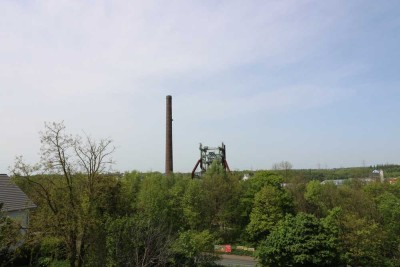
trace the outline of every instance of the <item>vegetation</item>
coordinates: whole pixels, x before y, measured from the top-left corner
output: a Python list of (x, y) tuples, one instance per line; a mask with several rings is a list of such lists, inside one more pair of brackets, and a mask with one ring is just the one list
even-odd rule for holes
[[(18, 246), (21, 241), (22, 236), (20, 232), (20, 228), (16, 222), (7, 217), (0, 214), (0, 266), (5, 266), (9, 264), (13, 261), (17, 254), (18, 250)], [(0, 211), (3, 205), (4, 204), (0, 203)]]
[[(213, 250), (215, 244), (235, 244), (255, 247), (257, 259), (262, 266), (400, 266), (400, 184), (375, 182), (367, 183), (354, 179), (339, 186), (330, 183), (320, 184), (321, 179), (336, 177), (346, 178), (367, 177), (370, 167), (338, 170), (293, 170), (288, 162), (277, 164), (275, 170), (254, 172), (249, 179), (243, 181), (241, 173), (227, 173), (216, 161), (200, 179), (191, 179), (189, 175), (181, 174), (142, 173), (134, 171), (121, 174), (110, 171), (113, 147), (110, 140), (95, 141), (89, 137), (74, 137), (66, 134), (64, 124), (48, 124), (42, 135), (41, 163), (29, 166), (19, 157), (16, 162), (13, 179), (39, 207), (31, 213), (29, 232), (23, 234), (16, 223), (4, 216), (0, 218), (0, 266), (14, 265), (43, 266), (213, 266), (217, 257)], [(396, 173), (399, 168), (395, 166), (380, 166)]]
[(371, 166), (359, 167), (341, 168), (327, 169), (329, 168), (321, 169), (322, 168), (314, 169), (291, 169), (291, 165), (285, 162), (282, 162), (278, 164), (274, 164), (273, 169), (274, 173), (290, 180), (295, 177), (299, 178), (303, 178), (309, 181), (312, 180), (317, 180), (321, 181), (328, 180), (341, 180), (355, 178), (366, 178), (370, 177), (373, 170), (383, 170), (386, 178), (400, 178), (400, 165), (390, 164), (382, 164)]
[(329, 266), (336, 265), (338, 256), (337, 249), (338, 244), (335, 230), (325, 225), (323, 221), (310, 214), (299, 213), (295, 216), (288, 214), (284, 219), (282, 219), (276, 227), (266, 239), (260, 243), (258, 254), (260, 262), (263, 266)]

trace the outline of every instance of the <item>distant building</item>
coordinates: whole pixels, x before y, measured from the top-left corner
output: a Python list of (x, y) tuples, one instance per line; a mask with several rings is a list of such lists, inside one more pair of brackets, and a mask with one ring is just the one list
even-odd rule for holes
[(337, 180), (325, 180), (320, 183), (323, 184), (331, 183), (337, 186), (343, 185), (344, 183), (347, 179), (341, 179)]
[(250, 177), (250, 175), (249, 174), (245, 174), (242, 176), (242, 180), (245, 181), (249, 179)]
[(379, 178), (381, 182), (384, 182), (384, 174), (383, 170), (376, 170), (376, 169), (372, 171), (370, 176), (373, 178)]
[(29, 224), (29, 211), (37, 207), (19, 187), (13, 183), (8, 175), (4, 174), (0, 174), (0, 203), (2, 203), (2, 207), (0, 211), (0, 216), (4, 215), (9, 217), (19, 222), (22, 228), (23, 229), (27, 229)]

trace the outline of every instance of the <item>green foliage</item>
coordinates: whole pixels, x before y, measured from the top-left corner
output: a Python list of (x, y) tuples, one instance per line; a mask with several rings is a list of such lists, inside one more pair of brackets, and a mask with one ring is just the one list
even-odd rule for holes
[[(394, 185), (375, 183), (366, 185), (356, 181), (347, 182), (341, 186), (319, 183), (324, 179), (342, 179), (350, 177), (366, 177), (372, 168), (353, 168), (330, 170), (289, 170), (290, 165), (284, 170), (258, 171), (248, 180), (240, 180), (240, 172), (226, 173), (221, 165), (214, 161), (202, 178), (193, 180), (186, 174), (173, 174), (166, 176), (158, 172), (144, 173), (134, 171), (121, 174), (111, 174), (104, 172), (89, 173), (84, 171), (84, 166), (69, 162), (67, 174), (56, 168), (48, 160), (44, 173), (18, 175), (13, 178), (38, 206), (31, 216), (29, 232), (24, 237), (24, 243), (17, 243), (19, 230), (0, 230), (0, 244), (8, 243), (0, 247), (14, 247), (19, 244), (16, 250), (1, 250), (18, 254), (27, 264), (49, 266), (162, 266), (214, 266), (213, 243), (256, 245), (260, 263), (266, 266), (372, 266), (400, 266), (400, 183)], [(38, 171), (39, 166), (27, 166), (18, 161), (20, 170)], [(69, 136), (62, 136), (63, 144), (74, 145)], [(388, 170), (397, 171), (398, 166), (382, 166)], [(53, 155), (54, 149), (47, 148), (46, 156)], [(13, 224), (9, 221), (0, 227), (9, 227)], [(72, 147), (67, 147), (68, 152), (73, 153)]]
[(271, 185), (265, 185), (255, 196), (253, 208), (250, 215), (250, 221), (248, 225), (246, 230), (249, 235), (251, 240), (256, 242), (262, 237), (271, 232), (279, 221), (285, 217), (285, 214), (292, 212), (292, 206), (293, 208), (292, 200), (286, 191)]
[(283, 177), (272, 172), (266, 171), (259, 171), (249, 180), (247, 180), (251, 183), (251, 187), (253, 192), (258, 192), (263, 186), (268, 185), (274, 186), (280, 188), (282, 183), (283, 183)]
[(171, 238), (169, 228), (161, 219), (156, 221), (142, 216), (135, 216), (133, 217), (110, 218), (107, 222), (107, 266), (160, 266), (167, 263), (170, 253)]
[[(8, 266), (12, 261), (15, 257), (18, 251), (18, 247), (22, 241), (22, 235), (20, 230), (20, 226), (16, 222), (11, 219), (0, 213), (0, 266)], [(0, 211), (2, 207), (2, 203), (0, 203)]]
[(337, 207), (341, 207), (346, 212), (355, 213), (363, 217), (373, 218), (377, 218), (377, 212), (372, 199), (361, 189), (363, 186), (356, 182), (350, 182), (340, 186), (336, 186), (331, 183), (322, 184), (318, 181), (314, 180), (309, 182), (306, 187), (306, 190), (304, 196), (309, 205), (309, 211), (318, 217), (325, 217), (330, 209)]
[(338, 243), (334, 232), (324, 226), (324, 223), (312, 215), (300, 213), (297, 216), (287, 215), (261, 244), (258, 248), (257, 256), (262, 266), (341, 266), (337, 260), (339, 255), (336, 249)]
[(40, 244), (40, 254), (50, 259), (57, 259), (61, 258), (65, 256), (64, 245), (63, 240), (59, 238), (52, 236), (42, 237)]
[(218, 237), (222, 238), (224, 242), (228, 242), (231, 239), (233, 239), (236, 231), (235, 222), (239, 212), (237, 208), (239, 203), (239, 196), (240, 190), (239, 177), (231, 174), (227, 174), (221, 165), (214, 162), (200, 181), (201, 189), (197, 194), (200, 193), (204, 196), (199, 197), (200, 205), (194, 205), (198, 207), (202, 206), (200, 214), (203, 214), (204, 226), (213, 231), (216, 235)]
[(307, 182), (305, 178), (300, 176), (301, 177), (294, 177), (287, 183), (285, 188), (291, 196), (293, 199), (293, 201), (295, 212), (302, 212), (306, 213), (310, 212), (310, 206), (305, 197), (306, 188)]
[(388, 192), (384, 192), (377, 200), (378, 208), (382, 217), (382, 222), (385, 227), (386, 231), (390, 232), (390, 235), (398, 237), (400, 234), (400, 199), (393, 194)]
[(98, 241), (95, 234), (98, 229), (97, 225), (101, 224), (104, 214), (112, 212), (116, 207), (118, 188), (113, 187), (114, 177), (105, 174), (112, 163), (110, 156), (114, 150), (109, 139), (94, 140), (88, 136), (83, 137), (68, 134), (63, 123), (45, 123), (45, 131), (41, 133), (40, 162), (33, 165), (26, 164), (19, 156), (12, 171), (15, 177), (25, 181), (25, 185), (30, 186), (26, 193), (32, 193), (33, 200), (39, 207), (38, 218), (33, 224), (38, 232), (45, 232), (47, 237), (51, 235), (62, 239), (66, 246), (71, 267), (81, 267), (85, 261), (90, 247)]
[(51, 262), (49, 267), (68, 267), (69, 265), (70, 264), (66, 261), (54, 261), (52, 262)]
[[(322, 181), (327, 180), (339, 180), (353, 178), (363, 178), (368, 177), (371, 172), (374, 169), (370, 167), (355, 167), (351, 168), (345, 168), (325, 169), (291, 170), (291, 175), (295, 177), (304, 177), (307, 181), (316, 180)], [(282, 174), (282, 171), (276, 171), (277, 174)]]
[(383, 232), (378, 223), (366, 219), (358, 216), (358, 215), (350, 213), (343, 213), (338, 222), (340, 229), (340, 242), (339, 249), (342, 260), (347, 264), (353, 266), (383, 266), (382, 245)]
[(184, 209), (185, 207), (184, 202), (185, 194), (189, 185), (192, 180), (187, 176), (174, 174), (168, 176), (169, 181), (168, 200), (167, 204), (169, 208), (168, 216), (170, 217), (170, 222), (173, 232), (177, 232), (188, 228), (186, 223)]
[(215, 266), (215, 261), (219, 258), (214, 253), (214, 239), (208, 230), (198, 232), (190, 230), (189, 231), (181, 232), (178, 237), (175, 241), (172, 246), (172, 250), (174, 254), (173, 259), (173, 265), (178, 266)]
[[(191, 180), (188, 176), (175, 174), (167, 177), (159, 173), (148, 173), (130, 172), (123, 175), (102, 175), (97, 178), (96, 197), (92, 203), (90, 217), (83, 217), (88, 219), (87, 239), (90, 244), (86, 249), (85, 266), (102, 266), (105, 262), (110, 266), (137, 266), (139, 260), (151, 259), (159, 264), (184, 265), (189, 266), (194, 265), (193, 260), (204, 265), (212, 264), (213, 256), (211, 248), (215, 239), (225, 243), (252, 241), (253, 244), (262, 241), (257, 249), (262, 254), (266, 252), (274, 263), (283, 260), (273, 253), (292, 253), (293, 266), (318, 265), (327, 265), (333, 254), (340, 258), (331, 265), (342, 264), (369, 266), (399, 266), (399, 260), (399, 204), (400, 190), (398, 185), (374, 183), (366, 185), (354, 181), (338, 187), (332, 184), (322, 184), (318, 181), (306, 183), (302, 177), (282, 188), (283, 178), (271, 172), (258, 172), (247, 181), (240, 181), (237, 175), (228, 174), (216, 164), (202, 179)], [(49, 207), (26, 180), (17, 181), (39, 206), (31, 217), (31, 230), (37, 234), (28, 235), (24, 248), (30, 243), (33, 263), (52, 264), (66, 258), (66, 249), (62, 233), (66, 228), (60, 228), (60, 217), (54, 216)], [(29, 179), (49, 187), (52, 195), (60, 198), (53, 202), (61, 207), (66, 200), (65, 195), (59, 188), (60, 176), (36, 176)], [(288, 229), (289, 224), (285, 215), (293, 213), (293, 197), (298, 211), (306, 211), (320, 219), (316, 221), (309, 218), (302, 224), (293, 223), (297, 216), (290, 216), (293, 229)], [(266, 249), (268, 240), (278, 241), (279, 230), (290, 234), (291, 238), (279, 236), (287, 243), (272, 251)], [(87, 194), (84, 190), (75, 196), (81, 212), (89, 208)], [(321, 232), (318, 236), (311, 235), (309, 242), (298, 237), (309, 231), (307, 227)], [(315, 260), (307, 256), (311, 249), (321, 250)], [(76, 188), (83, 186), (85, 180), (83, 176), (76, 176)], [(327, 252), (332, 243), (336, 244), (336, 250)], [(290, 248), (289, 252), (284, 251), (285, 247)]]
[(381, 227), (384, 233), (384, 237), (381, 241), (383, 242), (383, 253), (385, 257), (385, 265), (390, 266), (400, 266), (400, 223), (399, 225), (400, 217), (400, 191), (398, 185), (377, 184), (375, 185), (368, 186), (366, 190), (373, 196), (377, 205), (379, 211)]
[(155, 173), (146, 176), (143, 180), (141, 184), (141, 189), (138, 194), (137, 199), (138, 199), (137, 206), (137, 210), (144, 216), (150, 218), (160, 218), (164, 219), (168, 217), (169, 208), (167, 204), (168, 202), (168, 186), (163, 176), (159, 173)]
[(202, 230), (210, 227), (211, 221), (211, 212), (206, 208), (208, 204), (208, 200), (205, 193), (202, 185), (202, 181), (196, 179), (189, 182), (187, 189), (184, 195), (182, 200), (183, 210), (185, 221), (189, 228), (190, 229)]
[(340, 192), (344, 187), (339, 188), (332, 183), (321, 184), (319, 180), (314, 180), (309, 182), (306, 186), (306, 190), (304, 194), (305, 199), (309, 205), (309, 211), (318, 217), (325, 217), (328, 213), (329, 210), (337, 206), (341, 206), (341, 202), (344, 202), (342, 198), (343, 197)]
[[(295, 177), (304, 177), (307, 181), (316, 180), (322, 181), (325, 180), (339, 180), (353, 178), (364, 178), (369, 177), (372, 171), (376, 169), (379, 170), (383, 170), (385, 174), (385, 177), (389, 177), (391, 178), (396, 177), (400, 177), (400, 165), (390, 164), (381, 164), (381, 165), (362, 167), (341, 168), (327, 169), (292, 169), (290, 171), (290, 178)], [(285, 170), (280, 170), (279, 169), (272, 171), (276, 174), (285, 177)]]
[(255, 196), (264, 186), (269, 185), (281, 189), (281, 185), (283, 181), (283, 178), (271, 172), (262, 171), (257, 173), (252, 177), (245, 181), (241, 181), (241, 189), (238, 207), (239, 217), (238, 223), (242, 232), (245, 237), (242, 238), (246, 240), (247, 234), (245, 230), (250, 221), (250, 214), (253, 208)]
[(120, 201), (119, 212), (121, 215), (134, 213), (136, 211), (137, 201), (137, 197), (140, 190), (140, 186), (144, 175), (136, 171), (131, 172), (125, 172), (123, 176), (121, 177), (120, 182)]

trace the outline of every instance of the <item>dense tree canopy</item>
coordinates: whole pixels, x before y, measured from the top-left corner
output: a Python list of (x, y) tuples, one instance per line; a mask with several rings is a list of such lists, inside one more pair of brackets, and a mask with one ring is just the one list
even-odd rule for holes
[(288, 215), (281, 221), (259, 246), (258, 255), (262, 266), (316, 266), (339, 266), (337, 249), (338, 243), (335, 231), (325, 226), (319, 219), (314, 216), (309, 214), (300, 213), (295, 216)]
[(266, 185), (258, 192), (257, 192), (254, 198), (254, 203), (253, 208), (250, 214), (250, 221), (247, 227), (247, 231), (249, 235), (252, 240), (256, 241), (260, 240), (260, 237), (267, 234), (271, 232), (280, 220), (281, 221), (285, 216), (285, 214), (292, 212), (292, 201), (289, 196), (287, 192), (277, 187), (270, 185)]
[[(377, 182), (368, 183), (355, 179), (337, 186), (332, 183), (321, 183), (321, 179), (354, 175), (365, 175), (370, 168), (360, 168), (340, 170), (295, 170), (288, 168), (269, 171), (245, 172), (247, 179), (242, 179), (243, 172), (228, 173), (215, 161), (200, 179), (191, 179), (190, 175), (176, 173), (167, 176), (157, 172), (142, 173), (137, 171), (119, 173), (110, 171), (112, 147), (110, 139), (95, 141), (88, 137), (76, 137), (66, 134), (64, 124), (47, 124), (42, 139), (41, 162), (30, 166), (19, 157), (15, 163), (13, 180), (39, 207), (31, 213), (29, 232), (23, 234), (15, 221), (0, 215), (0, 265), (13, 264), (52, 266), (59, 265), (80, 266), (213, 266), (217, 257), (213, 250), (214, 245), (221, 244), (243, 245), (255, 247), (260, 265), (268, 266), (400, 266), (400, 184), (393, 184)], [(391, 165), (394, 174), (397, 167)]]

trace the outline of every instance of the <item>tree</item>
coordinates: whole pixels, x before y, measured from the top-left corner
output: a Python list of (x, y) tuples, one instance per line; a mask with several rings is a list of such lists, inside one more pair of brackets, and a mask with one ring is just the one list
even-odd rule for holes
[(337, 239), (334, 232), (324, 226), (323, 222), (314, 216), (308, 214), (300, 213), (295, 216), (291, 215), (287, 215), (261, 244), (258, 248), (257, 256), (261, 265), (278, 267), (282, 266), (340, 266), (338, 260), (338, 254), (336, 249), (337, 245)]
[(288, 174), (290, 170), (291, 170), (293, 166), (290, 162), (286, 161), (280, 161), (282, 162), (273, 164), (272, 169), (275, 170), (282, 170), (284, 171), (284, 175), (285, 181), (288, 177)]
[(305, 197), (308, 203), (311, 212), (318, 217), (322, 217), (326, 216), (329, 210), (338, 207), (342, 208), (344, 212), (349, 212), (357, 214), (361, 217), (366, 217), (371, 219), (375, 219), (378, 217), (376, 208), (371, 198), (362, 189), (363, 185), (356, 181), (352, 182), (348, 182), (344, 185), (338, 186), (332, 183), (321, 184), (318, 180), (313, 180), (308, 183), (306, 188)]
[(207, 209), (208, 201), (204, 190), (202, 186), (202, 180), (194, 179), (189, 182), (182, 200), (183, 212), (186, 223), (189, 229), (194, 230), (202, 230), (210, 228), (211, 220), (212, 216), (209, 209)]
[(317, 180), (311, 180), (306, 186), (306, 190), (304, 196), (309, 205), (311, 210), (313, 214), (319, 217), (323, 217), (327, 215), (328, 210), (336, 206), (337, 203), (333, 203), (339, 198), (338, 190), (336, 186), (332, 183), (328, 183), (324, 185)]
[(342, 213), (338, 220), (337, 224), (340, 228), (339, 243), (338, 247), (341, 258), (345, 263), (351, 266), (388, 266), (384, 263), (383, 246), (383, 240), (384, 234), (383, 230), (378, 223), (359, 216), (359, 215), (352, 213)]
[(400, 266), (400, 227), (399, 223), (400, 219), (400, 196), (399, 198), (400, 191), (397, 186), (386, 184), (377, 183), (375, 184), (370, 184), (365, 188), (369, 195), (373, 197), (378, 208), (380, 217), (379, 220), (381, 228), (384, 234), (382, 241), (383, 243), (383, 253), (386, 259), (386, 263), (383, 265), (390, 266)]
[(200, 232), (189, 230), (190, 231), (181, 232), (178, 237), (175, 241), (172, 246), (172, 250), (174, 254), (173, 264), (179, 266), (216, 266), (215, 262), (218, 258), (214, 253), (214, 241), (213, 237), (208, 230), (205, 230)]
[(279, 221), (284, 218), (286, 214), (292, 212), (293, 205), (292, 200), (285, 190), (269, 185), (265, 185), (255, 196), (254, 201), (254, 205), (250, 215), (250, 222), (247, 226), (246, 230), (250, 237), (252, 241), (258, 241), (262, 237), (270, 233)]
[(138, 200), (138, 196), (140, 189), (142, 181), (144, 178), (144, 174), (136, 171), (130, 172), (125, 172), (123, 176), (119, 179), (120, 185), (119, 203), (118, 212), (121, 215), (131, 215), (137, 212)]
[(286, 186), (285, 188), (286, 188), (292, 197), (293, 199), (295, 210), (297, 212), (305, 212), (305, 213), (309, 212), (309, 205), (306, 200), (304, 195), (306, 190), (307, 180), (303, 175), (298, 175), (300, 176), (294, 176)]
[(248, 217), (250, 213), (254, 203), (254, 198), (255, 194), (261, 190), (265, 185), (270, 185), (281, 189), (283, 181), (283, 178), (271, 172), (265, 171), (257, 171), (254, 176), (247, 180), (241, 181), (242, 187), (242, 194), (240, 199), (241, 203), (245, 210), (243, 215)]
[(139, 266), (143, 267), (150, 266), (165, 266), (171, 254), (170, 246), (172, 242), (171, 233), (168, 225), (161, 220), (150, 219), (144, 216), (138, 215), (127, 217), (111, 218), (107, 221), (107, 266)]
[(138, 193), (138, 199), (137, 208), (141, 215), (150, 219), (158, 219), (163, 220), (167, 223), (170, 223), (170, 218), (169, 214), (170, 208), (168, 204), (168, 192), (169, 188), (166, 180), (161, 173), (151, 173), (153, 174), (146, 175), (142, 181), (140, 190)]
[(67, 134), (63, 123), (45, 123), (45, 131), (41, 133), (40, 142), (41, 140), (40, 160), (37, 164), (29, 165), (24, 162), (22, 157), (17, 158), (13, 171), (15, 177), (25, 180), (35, 191), (39, 207), (45, 209), (48, 213), (45, 226), (42, 230), (56, 235), (62, 238), (68, 249), (68, 256), (71, 267), (83, 265), (88, 248), (94, 240), (90, 239), (90, 232), (95, 230), (96, 223), (97, 201), (101, 194), (101, 185), (99, 181), (103, 179), (103, 174), (109, 171), (113, 162), (111, 158), (114, 148), (110, 139), (102, 139), (97, 141), (88, 136), (83, 137)]
[(286, 161), (281, 161), (283, 162), (275, 163), (273, 164), (272, 169), (275, 170), (291, 170), (293, 166), (290, 162)]
[(239, 202), (240, 185), (239, 184), (239, 177), (225, 172), (225, 170), (218, 161), (214, 161), (201, 180), (201, 185), (204, 196), (203, 200), (206, 200), (203, 207), (203, 214), (208, 215), (209, 222), (208, 229), (214, 229), (216, 234), (217, 234), (227, 242), (235, 235), (234, 222), (238, 216), (237, 209)]
[[(22, 241), (22, 236), (20, 228), (20, 225), (0, 212), (0, 262), (0, 266), (9, 266), (17, 251), (17, 247)], [(4, 203), (0, 203), (0, 211), (1, 211), (3, 204)]]

